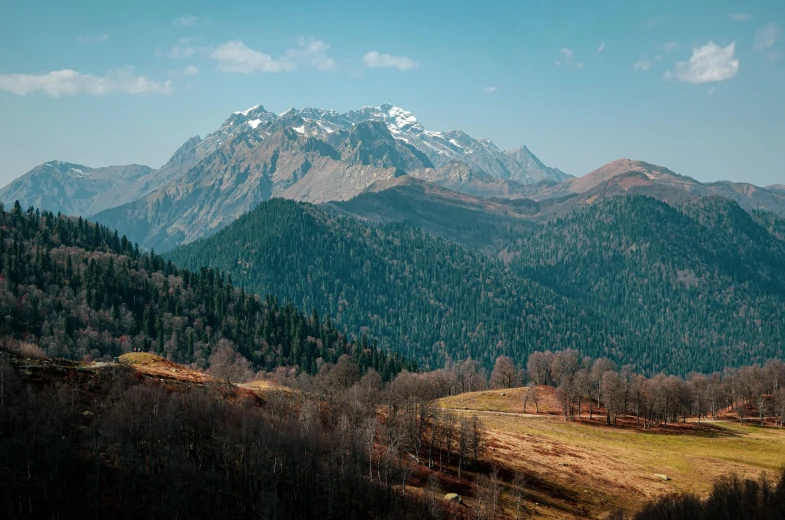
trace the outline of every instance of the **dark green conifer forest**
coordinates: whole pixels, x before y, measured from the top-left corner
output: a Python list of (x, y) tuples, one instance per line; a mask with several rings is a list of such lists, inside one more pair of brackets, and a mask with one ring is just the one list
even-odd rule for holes
[(363, 333), (350, 338), (336, 327), (328, 316), (321, 317), (315, 309), (309, 316), (272, 296), (259, 297), (234, 286), (231, 277), (211, 268), (202, 267), (193, 271), (180, 269), (153, 252), (145, 253), (112, 230), (85, 221), (31, 209), (23, 211), (18, 204), (9, 211), (0, 211), (0, 327), (4, 336), (36, 345), (49, 357), (107, 359), (137, 349), (154, 352), (178, 362), (205, 368), (216, 345), (229, 345), (250, 361), (252, 369), (270, 371), (280, 366), (300, 366), (306, 373), (316, 373), (320, 362), (334, 362), (343, 354), (350, 354), (363, 371), (372, 366), (387, 380), (405, 367), (415, 368), (399, 356), (382, 350)]
[(175, 263), (192, 269), (206, 264), (228, 274), (250, 292), (276, 294), (300, 307), (329, 312), (346, 331), (367, 330), (385, 346), (432, 369), (469, 356), (488, 368), (501, 353), (521, 363), (535, 350), (574, 348), (592, 357), (606, 356), (650, 374), (662, 370), (683, 375), (695, 369), (706, 372), (755, 363), (783, 355), (785, 304), (785, 244), (735, 203), (723, 198), (708, 198), (680, 209), (644, 196), (605, 199), (555, 220), (528, 238), (512, 240), (499, 255), (484, 255), (402, 224), (377, 224), (334, 215), (312, 205), (283, 200), (269, 200), (213, 236), (176, 249), (168, 255)]

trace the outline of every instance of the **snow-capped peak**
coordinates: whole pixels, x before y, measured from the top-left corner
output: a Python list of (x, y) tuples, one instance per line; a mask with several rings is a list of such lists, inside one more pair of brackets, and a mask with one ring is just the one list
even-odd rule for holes
[(269, 134), (269, 128), (282, 125), (299, 134), (323, 138), (332, 133), (350, 130), (358, 124), (368, 121), (376, 121), (384, 124), (395, 139), (407, 143), (426, 155), (437, 168), (456, 161), (461, 161), (473, 168), (499, 178), (516, 180), (524, 183), (535, 182), (541, 179), (562, 179), (564, 174), (542, 164), (526, 148), (504, 152), (489, 139), (475, 139), (461, 130), (435, 131), (426, 129), (411, 112), (389, 102), (376, 106), (367, 106), (344, 113), (316, 108), (305, 108), (301, 110), (290, 108), (279, 114), (265, 111), (261, 104), (239, 112), (227, 120), (218, 132), (210, 135), (206, 141), (212, 145), (219, 144), (236, 133), (250, 130), (262, 140)]
[(236, 115), (240, 115), (247, 116), (251, 111), (255, 110), (261, 106), (262, 105), (256, 105), (243, 111), (239, 111), (235, 112)]
[(91, 168), (84, 166), (78, 165), (57, 160), (53, 160), (45, 163), (42, 166), (44, 171), (48, 173), (58, 173), (74, 177), (86, 178), (91, 176)]
[(418, 124), (418, 120), (412, 113), (401, 108), (387, 103), (375, 108), (389, 117), (391, 123), (399, 130)]

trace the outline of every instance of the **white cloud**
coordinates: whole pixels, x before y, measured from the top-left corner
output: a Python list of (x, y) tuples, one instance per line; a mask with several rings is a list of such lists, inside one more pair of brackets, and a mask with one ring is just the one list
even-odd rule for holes
[(283, 58), (278, 60), (267, 54), (252, 49), (248, 47), (241, 41), (230, 41), (220, 45), (211, 53), (210, 57), (218, 61), (218, 70), (228, 72), (248, 73), (257, 72), (280, 72), (294, 70), (294, 65)]
[(176, 27), (186, 27), (196, 25), (200, 19), (198, 17), (188, 14), (187, 15), (183, 15), (176, 18), (172, 20), (172, 25)]
[(144, 76), (135, 76), (131, 67), (122, 69), (107, 71), (106, 75), (98, 76), (91, 74), (83, 74), (73, 70), (65, 69), (42, 74), (0, 74), (0, 90), (5, 90), (18, 95), (26, 95), (31, 93), (40, 92), (53, 97), (84, 94), (98, 96), (113, 93), (144, 94), (169, 94), (171, 90), (171, 81), (161, 82), (149, 79)]
[(672, 42), (667, 42), (662, 44), (662, 48), (667, 52), (669, 52), (676, 48), (678, 44), (676, 41), (670, 41)]
[(650, 69), (652, 65), (653, 64), (649, 61), (645, 60), (640, 60), (635, 62), (633, 66), (633, 70), (639, 70), (646, 71)]
[(597, 52), (600, 53), (604, 51), (606, 46), (605, 42), (601, 42), (597, 48)]
[(778, 49), (775, 49), (768, 53), (767, 58), (771, 61), (773, 61), (779, 59), (782, 55), (782, 50)]
[(100, 34), (102, 35), (90, 36), (83, 36), (77, 37), (76, 41), (81, 44), (97, 44), (102, 43), (109, 39), (109, 34)]
[(241, 41), (231, 41), (220, 44), (209, 56), (218, 61), (218, 70), (228, 72), (246, 73), (261, 72), (268, 72), (272, 73), (292, 71), (302, 66), (309, 66), (324, 71), (334, 69), (335, 61), (326, 54), (330, 46), (321, 40), (312, 40), (302, 38), (298, 39), (298, 47), (288, 50), (279, 58), (274, 58), (270, 55), (250, 48)]
[(757, 31), (756, 31), (754, 44), (756, 49), (761, 50), (767, 49), (775, 45), (780, 38), (780, 28), (772, 22), (769, 22)]
[(735, 59), (735, 41), (726, 47), (722, 47), (711, 41), (702, 47), (693, 49), (692, 56), (688, 62), (680, 61), (675, 64), (673, 73), (666, 73), (665, 79), (674, 79), (678, 81), (696, 84), (729, 80), (737, 75), (739, 67), (739, 60)]
[(199, 70), (196, 66), (191, 65), (187, 65), (183, 70), (182, 73), (188, 75), (192, 75), (196, 74), (200, 71)]
[(372, 68), (388, 67), (389, 68), (397, 68), (402, 71), (405, 71), (419, 66), (418, 62), (404, 56), (394, 56), (386, 53), (382, 54), (376, 51), (370, 51), (363, 56), (363, 62), (367, 67)]
[(572, 50), (568, 48), (564, 48), (560, 51), (564, 59), (555, 61), (556, 66), (563, 67), (569, 70), (580, 70), (584, 67), (582, 62), (576, 62), (574, 58), (574, 54)]
[(657, 55), (653, 58), (657, 61), (661, 61), (662, 60), (662, 56), (661, 55)]
[(485, 87), (483, 90), (484, 93), (489, 94), (497, 92), (499, 89), (499, 87), (497, 86), (487, 86), (489, 87)]
[(714, 87), (711, 87), (707, 93), (710, 97), (714, 95), (715, 93), (716, 92)]
[(321, 40), (315, 40), (300, 38), (298, 40), (298, 47), (286, 51), (285, 58), (296, 63), (301, 63), (315, 67), (318, 70), (325, 71), (335, 69), (335, 61), (326, 55), (331, 46)]
[(746, 13), (731, 13), (729, 16), (730, 19), (739, 22), (745, 22), (749, 21), (753, 18), (752, 14)]

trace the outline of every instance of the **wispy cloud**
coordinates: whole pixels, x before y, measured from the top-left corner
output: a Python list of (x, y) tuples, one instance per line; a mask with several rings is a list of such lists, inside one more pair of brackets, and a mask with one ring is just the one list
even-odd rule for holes
[(644, 60), (640, 60), (635, 62), (633, 66), (633, 70), (640, 71), (647, 71), (652, 67), (652, 63), (650, 61)]
[(559, 52), (561, 52), (563, 59), (555, 61), (555, 66), (563, 67), (569, 70), (580, 70), (583, 68), (584, 64), (575, 60), (573, 51), (568, 48), (564, 48)]
[(597, 48), (596, 52), (600, 53), (604, 51), (606, 47), (606, 46), (605, 42), (601, 42)]
[(370, 51), (363, 56), (363, 62), (367, 68), (396, 68), (403, 71), (419, 67), (419, 62), (404, 56), (396, 56), (385, 53), (380, 53), (376, 51)]
[(166, 51), (158, 50), (155, 54), (161, 55), (165, 55), (170, 58), (175, 59), (183, 59), (191, 57), (197, 52), (197, 48), (192, 45), (192, 40), (188, 38), (179, 40), (178, 44), (170, 48)]
[(244, 73), (263, 72), (274, 73), (292, 71), (302, 66), (312, 67), (323, 71), (332, 70), (335, 66), (335, 61), (326, 54), (331, 46), (321, 40), (313, 40), (300, 38), (297, 47), (286, 51), (280, 58), (274, 58), (270, 55), (250, 48), (241, 41), (232, 41), (221, 44), (211, 52), (210, 58), (218, 61), (218, 70), (226, 72)]
[(179, 28), (187, 27), (195, 25), (199, 22), (199, 18), (190, 14), (186, 14), (178, 17), (172, 20), (172, 25), (176, 27), (181, 27)]
[(667, 42), (662, 44), (662, 48), (667, 52), (669, 52), (673, 50), (677, 47), (678, 43), (675, 41), (670, 41), (672, 42)]
[(40, 74), (0, 74), (0, 90), (5, 90), (18, 95), (25, 95), (38, 92), (54, 97), (84, 94), (100, 96), (112, 93), (141, 94), (170, 94), (172, 85), (170, 81), (161, 82), (134, 74), (133, 68), (127, 68), (107, 71), (102, 77), (91, 74), (83, 74), (73, 70), (66, 69)]
[(75, 39), (80, 44), (97, 44), (105, 42), (109, 39), (109, 34), (103, 34), (91, 36), (80, 36)]
[(711, 87), (707, 93), (707, 95), (711, 97), (712, 96), (714, 95), (716, 91), (714, 87)]
[(765, 25), (756, 31), (754, 43), (755, 48), (759, 50), (763, 50), (773, 47), (779, 40), (781, 35), (779, 26), (772, 22), (770, 22)]
[(170, 77), (177, 77), (194, 75), (199, 73), (199, 68), (193, 65), (188, 65), (181, 69), (174, 69), (169, 72)]
[(321, 40), (316, 40), (303, 38), (299, 38), (297, 48), (290, 49), (285, 53), (285, 58), (295, 63), (313, 67), (321, 71), (328, 71), (335, 68), (335, 61), (327, 55), (330, 45)]
[(499, 89), (499, 87), (497, 86), (487, 86), (489, 87), (485, 87), (483, 90), (484, 93), (489, 94), (497, 92)]
[(752, 14), (746, 13), (731, 13), (729, 16), (730, 19), (734, 21), (741, 22), (747, 22), (751, 20), (752, 20), (753, 16)]
[(739, 60), (735, 58), (735, 41), (726, 47), (720, 46), (711, 41), (702, 47), (693, 49), (692, 55), (689, 61), (680, 61), (675, 64), (673, 71), (666, 72), (664, 76), (666, 80), (674, 79), (678, 81), (695, 84), (725, 81), (733, 78), (737, 75), (739, 67)]

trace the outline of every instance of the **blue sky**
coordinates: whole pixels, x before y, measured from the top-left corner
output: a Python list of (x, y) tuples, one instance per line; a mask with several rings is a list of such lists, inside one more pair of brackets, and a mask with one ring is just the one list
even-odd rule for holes
[(367, 1), (131, 2), (26, 0), (0, 3), (0, 185), (45, 161), (57, 159), (93, 166), (138, 163), (159, 167), (189, 136), (213, 132), (230, 113), (259, 103), (274, 111), (311, 106), (341, 111), (389, 102), (413, 112), (428, 129), (462, 129), (474, 137), (488, 137), (503, 149), (525, 144), (544, 162), (578, 176), (620, 157), (647, 160), (704, 181), (727, 179), (760, 184), (785, 183), (785, 3), (781, 1), (523, 1), (505, 2)]

